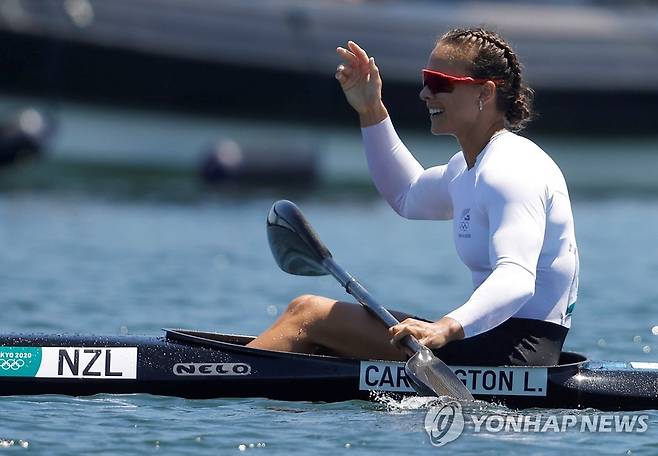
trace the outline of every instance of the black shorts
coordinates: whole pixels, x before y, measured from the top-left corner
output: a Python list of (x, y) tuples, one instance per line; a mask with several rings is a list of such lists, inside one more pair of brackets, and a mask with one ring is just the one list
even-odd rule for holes
[(476, 365), (491, 366), (514, 365), (541, 366), (558, 364), (560, 355), (564, 341), (568, 332), (568, 328), (552, 323), (539, 320), (520, 318), (511, 318), (500, 325), (487, 332), (468, 338), (452, 342), (439, 349), (433, 350), (436, 355), (448, 365)]

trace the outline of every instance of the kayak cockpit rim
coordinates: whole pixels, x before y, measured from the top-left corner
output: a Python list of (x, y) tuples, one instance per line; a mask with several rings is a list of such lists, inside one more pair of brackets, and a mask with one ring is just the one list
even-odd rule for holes
[(172, 342), (195, 345), (213, 350), (232, 352), (238, 354), (254, 356), (260, 358), (290, 359), (305, 360), (315, 360), (327, 362), (334, 362), (344, 364), (350, 364), (358, 360), (357, 359), (318, 354), (309, 354), (289, 352), (264, 350), (245, 346), (256, 337), (251, 336), (228, 334), (213, 332), (208, 332), (195, 330), (162, 328), (165, 332), (165, 339)]
[(582, 365), (584, 363), (588, 361), (588, 358), (581, 354), (574, 352), (562, 351), (557, 365), (553, 366), (536, 366), (539, 367), (562, 367)]
[[(329, 355), (315, 354), (306, 354), (290, 352), (277, 352), (247, 347), (246, 344), (253, 340), (253, 336), (230, 334), (183, 329), (163, 328), (167, 340), (194, 344), (209, 348), (222, 349), (229, 347), (242, 351), (251, 351), (260, 355), (279, 356), (283, 355), (296, 357), (344, 360), (354, 361), (354, 359)], [(578, 366), (589, 360), (586, 357), (580, 354), (573, 352), (562, 352), (560, 356), (559, 364), (547, 366), (528, 366), (531, 367), (561, 367)], [(370, 361), (391, 361), (389, 360), (367, 360)], [(520, 367), (518, 366), (498, 366), (501, 367)]]
[(210, 332), (194, 330), (181, 329), (163, 328), (166, 339), (171, 340), (190, 342), (211, 342), (241, 346), (244, 346), (255, 338), (254, 337), (245, 335)]

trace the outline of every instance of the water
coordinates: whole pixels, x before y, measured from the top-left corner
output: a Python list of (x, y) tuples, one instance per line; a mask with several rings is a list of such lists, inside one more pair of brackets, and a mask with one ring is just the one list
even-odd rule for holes
[[(132, 171), (123, 164), (82, 164), (65, 150), (66, 145), (85, 139), (71, 126), (52, 160), (2, 173), (0, 188), (0, 291), (3, 313), (0, 331), (159, 334), (162, 327), (182, 327), (252, 334), (268, 326), (291, 298), (307, 292), (344, 298), (341, 288), (330, 278), (291, 277), (278, 270), (269, 253), (263, 221), (272, 202), (283, 197), (297, 201), (340, 263), (365, 283), (387, 306), (429, 317), (439, 317), (467, 298), (471, 278), (455, 254), (448, 223), (403, 221), (369, 190), (362, 159), (358, 154), (358, 133), (328, 129), (302, 130), (302, 136), (320, 132), (327, 155), (323, 160), (323, 183), (315, 192), (273, 187), (249, 191), (234, 186), (211, 191), (197, 184), (182, 161), (165, 172)], [(434, 451), (422, 426), (429, 405), (421, 402), (387, 403), (348, 402), (336, 404), (289, 403), (259, 399), (188, 400), (140, 395), (114, 396), (102, 395), (88, 398), (50, 397), (0, 397), (0, 436), (8, 450), (45, 454), (100, 453), (288, 454), (295, 451), (313, 454), (357, 453), (371, 455), (387, 451), (417, 453)], [(540, 142), (555, 153), (571, 184), (582, 265), (580, 297), (565, 348), (585, 353), (594, 359), (658, 361), (658, 338), (651, 329), (658, 324), (656, 276), (658, 269), (658, 185), (655, 181), (657, 140), (649, 138), (616, 142), (545, 137)], [(594, 446), (604, 454), (655, 454), (658, 412), (649, 411), (649, 431), (642, 434), (607, 433), (475, 434), (468, 423), (466, 434), (445, 448), (468, 453), (495, 454), (508, 451), (539, 454), (557, 454)], [(450, 142), (440, 140), (436, 157), (430, 154), (427, 137), (410, 135), (409, 142), (420, 149), (423, 161), (440, 160), (450, 154)], [(512, 412), (494, 405), (475, 404), (469, 413)], [(187, 119), (190, 130), (199, 127), (193, 120)], [(102, 123), (92, 114), (88, 123)]]

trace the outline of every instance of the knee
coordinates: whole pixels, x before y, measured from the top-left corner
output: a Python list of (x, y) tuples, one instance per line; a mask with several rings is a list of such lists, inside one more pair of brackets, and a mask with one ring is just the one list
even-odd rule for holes
[(307, 318), (313, 314), (320, 304), (319, 302), (321, 298), (314, 295), (306, 294), (297, 297), (290, 302), (285, 312), (291, 316)]

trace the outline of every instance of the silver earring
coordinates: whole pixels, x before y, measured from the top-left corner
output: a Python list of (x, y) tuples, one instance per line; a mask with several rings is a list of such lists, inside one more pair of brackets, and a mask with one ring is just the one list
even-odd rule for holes
[(483, 103), (481, 99), (479, 101), (479, 111), (483, 111)]

